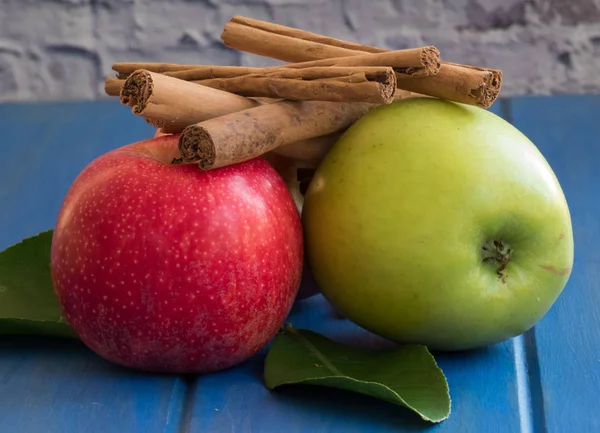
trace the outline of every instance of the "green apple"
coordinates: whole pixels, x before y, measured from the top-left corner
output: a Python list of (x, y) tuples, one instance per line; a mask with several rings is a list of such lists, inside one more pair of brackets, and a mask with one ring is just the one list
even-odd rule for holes
[(366, 329), (395, 341), (425, 344), (433, 350), (463, 350), (494, 344), (520, 334), (529, 329), (545, 315), (565, 287), (571, 272), (574, 250), (570, 213), (561, 187), (549, 164), (530, 140), (502, 118), (484, 109), (431, 98), (414, 98), (374, 109), (353, 125), (339, 140), (318, 168), (305, 198), (303, 216), (308, 260), (321, 291), (339, 312)]

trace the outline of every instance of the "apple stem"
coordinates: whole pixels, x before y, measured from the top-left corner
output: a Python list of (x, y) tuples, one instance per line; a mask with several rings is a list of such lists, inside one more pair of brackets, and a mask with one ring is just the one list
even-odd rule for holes
[(490, 262), (496, 266), (496, 272), (500, 280), (504, 283), (506, 280), (506, 276), (503, 272), (510, 261), (513, 251), (509, 244), (502, 240), (491, 239), (493, 240), (487, 240), (483, 245), (481, 249), (482, 257), (483, 262)]

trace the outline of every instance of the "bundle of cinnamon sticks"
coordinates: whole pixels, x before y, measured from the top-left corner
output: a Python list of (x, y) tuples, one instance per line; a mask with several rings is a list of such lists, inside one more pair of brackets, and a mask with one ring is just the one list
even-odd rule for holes
[(233, 66), (120, 62), (112, 64), (117, 76), (106, 79), (105, 90), (108, 95), (119, 96), (122, 103), (131, 107), (134, 114), (142, 117), (165, 133), (179, 133), (179, 156), (174, 163), (197, 163), (203, 169), (222, 167), (266, 154), (294, 160), (298, 168), (315, 167), (344, 130), (373, 108), (399, 99), (418, 96), (434, 97), (487, 108), (496, 100), (501, 89), (502, 73), (498, 70), (441, 61), (439, 50), (433, 46), (391, 51), (337, 39), (272, 23), (235, 15), (225, 26), (221, 38), (225, 46), (287, 62), (280, 66), (260, 68)]

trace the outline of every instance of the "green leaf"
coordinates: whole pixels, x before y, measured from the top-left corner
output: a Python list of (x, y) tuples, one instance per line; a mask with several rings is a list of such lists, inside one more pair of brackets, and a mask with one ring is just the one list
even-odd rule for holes
[(22, 334), (45, 335), (76, 338), (76, 335), (63, 316), (54, 291), (50, 271), (50, 252), (53, 232), (50, 230), (24, 240), (0, 253), (0, 334)]
[(277, 335), (267, 354), (264, 371), (265, 385), (270, 389), (289, 384), (302, 384), (326, 386), (356, 392), (407, 407), (421, 416), (424, 420), (436, 423), (448, 418), (451, 408), (451, 403), (447, 381), (443, 373), (426, 347), (419, 345), (404, 345), (392, 350), (368, 351), (348, 347), (308, 330), (296, 329), (287, 324), (284, 329)]

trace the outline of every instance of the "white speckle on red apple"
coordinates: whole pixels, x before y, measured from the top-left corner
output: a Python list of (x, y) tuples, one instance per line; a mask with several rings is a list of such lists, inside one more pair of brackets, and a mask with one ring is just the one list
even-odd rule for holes
[(170, 135), (129, 145), (100, 156), (82, 171), (67, 193), (56, 224), (52, 248), (52, 275), (58, 297), (68, 321), (88, 347), (110, 361), (130, 367), (149, 371), (198, 373), (220, 370), (242, 362), (264, 347), (282, 325), (297, 294), (302, 271), (303, 251), (301, 224), (296, 206), (283, 181), (268, 163), (260, 159), (205, 172), (194, 165), (172, 165), (160, 160), (161, 154), (172, 153), (179, 137)]

